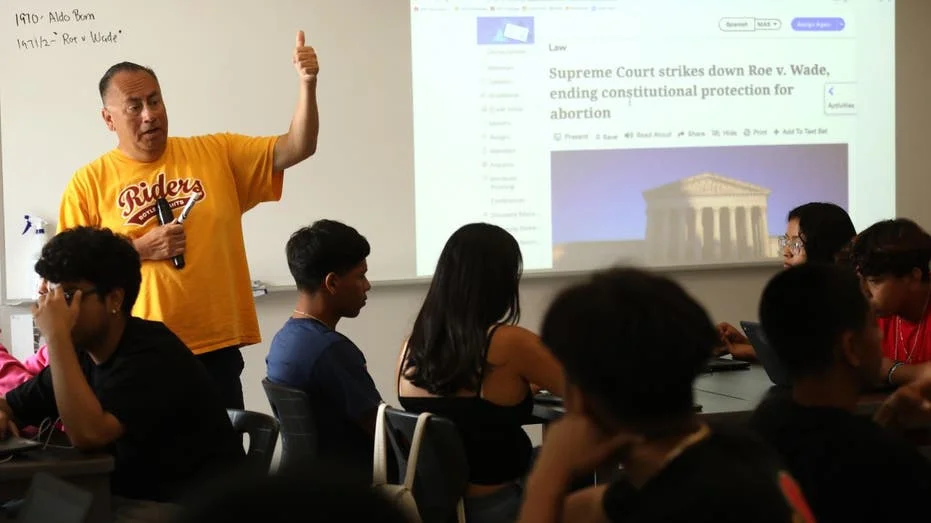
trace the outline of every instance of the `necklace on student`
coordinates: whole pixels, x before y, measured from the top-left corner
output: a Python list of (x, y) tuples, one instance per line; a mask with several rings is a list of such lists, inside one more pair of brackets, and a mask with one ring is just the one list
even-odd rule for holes
[[(911, 363), (913, 355), (916, 349), (920, 339), (922, 329), (924, 324), (929, 302), (929, 298), (931, 298), (931, 289), (926, 296), (924, 307), (919, 322), (911, 348), (906, 355), (906, 344), (901, 326), (902, 321), (900, 316), (897, 316), (895, 325), (896, 335), (894, 358), (897, 361), (903, 361), (907, 364)], [(905, 360), (898, 360), (899, 347), (901, 343), (902, 351)]]
[(298, 309), (294, 309), (292, 312), (301, 316), (315, 320), (321, 323), (325, 323), (323, 321), (313, 315), (310, 314), (305, 312)]
[(710, 435), (711, 431), (708, 425), (702, 424), (696, 431), (682, 439), (663, 459), (657, 470), (662, 470), (671, 462), (681, 455), (686, 450), (690, 447), (701, 441)]

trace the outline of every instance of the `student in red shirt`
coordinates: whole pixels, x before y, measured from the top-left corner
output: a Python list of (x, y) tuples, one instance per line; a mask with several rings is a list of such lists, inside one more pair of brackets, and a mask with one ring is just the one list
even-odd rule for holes
[(901, 385), (931, 375), (931, 337), (929, 321), (929, 298), (931, 294), (931, 277), (928, 272), (931, 259), (931, 236), (913, 221), (901, 218), (876, 223), (858, 235), (850, 246), (850, 261), (860, 275), (864, 290), (876, 311), (882, 336), (883, 362), (879, 378), (891, 385)]

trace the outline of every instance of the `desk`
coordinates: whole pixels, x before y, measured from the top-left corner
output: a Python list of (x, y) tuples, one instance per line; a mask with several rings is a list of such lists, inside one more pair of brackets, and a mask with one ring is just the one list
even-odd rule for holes
[(747, 421), (755, 408), (767, 395), (777, 390), (760, 365), (752, 365), (749, 369), (703, 374), (696, 379), (694, 386), (695, 401), (702, 406), (701, 417), (711, 425), (743, 423)]
[[(776, 388), (761, 365), (755, 364), (745, 370), (733, 370), (699, 375), (694, 384), (694, 399), (702, 408), (699, 417), (713, 427), (742, 425), (747, 423), (757, 405), (767, 396), (775, 394), (788, 394), (788, 389)], [(565, 411), (562, 405), (550, 401), (544, 402), (534, 402), (533, 416), (544, 425), (561, 417)], [(886, 398), (889, 392), (871, 392), (861, 396), (856, 413), (862, 416), (871, 417)], [(920, 451), (931, 459), (931, 438), (927, 427), (916, 427), (905, 434), (906, 438), (912, 441)], [(612, 477), (618, 466), (612, 462), (600, 468), (597, 472), (597, 476)]]
[[(712, 425), (742, 423), (748, 420), (754, 409), (767, 395), (778, 393), (781, 389), (776, 388), (760, 365), (755, 364), (745, 370), (734, 370), (703, 374), (696, 379), (694, 386), (695, 401), (702, 407), (700, 417)], [(545, 423), (559, 418), (564, 412), (563, 406), (549, 402), (534, 403), (533, 416)], [(871, 416), (886, 397), (887, 393), (870, 393), (863, 396), (858, 406), (858, 415)]]
[(24, 498), (27, 493), (32, 477), (40, 471), (62, 479), (92, 493), (93, 502), (87, 523), (107, 522), (111, 521), (110, 510), (110, 483), (109, 478), (114, 466), (113, 457), (107, 454), (87, 454), (74, 449), (50, 448), (43, 450), (37, 450), (15, 455), (11, 461), (0, 464), (0, 503), (15, 499)]

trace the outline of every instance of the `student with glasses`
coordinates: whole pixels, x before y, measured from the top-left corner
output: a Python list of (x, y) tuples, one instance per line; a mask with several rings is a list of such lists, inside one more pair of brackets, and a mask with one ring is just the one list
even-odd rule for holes
[[(784, 268), (789, 268), (808, 262), (835, 263), (856, 235), (856, 230), (847, 212), (837, 204), (822, 202), (811, 202), (792, 209), (788, 214), (785, 235), (779, 238), (779, 246), (782, 251)], [(720, 348), (720, 353), (729, 353), (738, 359), (755, 360), (755, 353), (747, 337), (736, 327), (723, 321), (718, 326), (724, 345)]]
[[(0, 395), (3, 395), (31, 379), (47, 366), (49, 361), (47, 345), (42, 345), (31, 355), (21, 361), (12, 355), (6, 347), (0, 344)], [(47, 286), (39, 290), (43, 294), (47, 292)], [(69, 300), (72, 298), (66, 296)]]
[(46, 244), (34, 269), (44, 281), (32, 313), (39, 330), (48, 341), (49, 366), (0, 399), (0, 437), (23, 426), (38, 426), (46, 419), (61, 419), (73, 446), (80, 450), (112, 453), (115, 467), (110, 482), (116, 520), (148, 521), (171, 512), (187, 489), (244, 460), (242, 441), (234, 431), (218, 388), (204, 367), (178, 337), (161, 322), (144, 320), (130, 315), (141, 283), (140, 257), (128, 239), (105, 229), (80, 227), (57, 234)]

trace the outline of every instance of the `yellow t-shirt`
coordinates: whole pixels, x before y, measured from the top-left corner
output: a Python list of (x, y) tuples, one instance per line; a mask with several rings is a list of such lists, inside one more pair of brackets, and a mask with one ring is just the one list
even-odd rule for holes
[(251, 137), (233, 134), (215, 134), (188, 138), (169, 138), (162, 159), (145, 164), (131, 159), (117, 149), (111, 151), (77, 171), (65, 191), (61, 203), (58, 231), (81, 225), (104, 227), (136, 239), (159, 224), (153, 207), (158, 197), (167, 198), (176, 217), (192, 195), (200, 193), (201, 197), (184, 223), (186, 238), (185, 267), (179, 270), (168, 260), (142, 262), (142, 284), (133, 312), (134, 316), (163, 322), (197, 355), (225, 347), (253, 344), (261, 341), (244, 244), (241, 215), (261, 202), (280, 200), (284, 173), (274, 172), (273, 159), (277, 137)]

